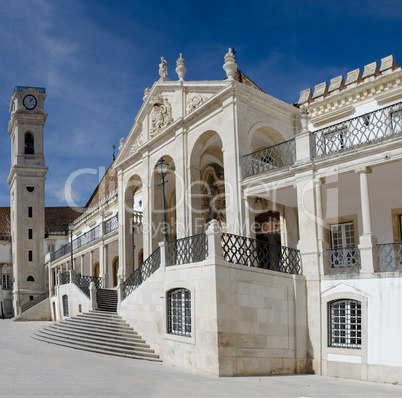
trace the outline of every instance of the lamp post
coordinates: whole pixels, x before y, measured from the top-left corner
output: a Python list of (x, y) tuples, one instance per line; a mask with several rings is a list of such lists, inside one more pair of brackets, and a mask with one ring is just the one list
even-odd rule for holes
[(70, 269), (73, 270), (73, 233), (74, 225), (71, 221), (68, 225), (68, 229), (70, 233), (70, 242), (71, 248), (70, 246), (71, 260)]
[(157, 171), (161, 177), (162, 196), (162, 200), (163, 222), (163, 226), (162, 230), (163, 236), (163, 241), (167, 243), (167, 225), (166, 220), (165, 199), (165, 192), (164, 188), (165, 182), (165, 178), (164, 178), (167, 172), (169, 166), (167, 162), (161, 157), (157, 164), (155, 165)]

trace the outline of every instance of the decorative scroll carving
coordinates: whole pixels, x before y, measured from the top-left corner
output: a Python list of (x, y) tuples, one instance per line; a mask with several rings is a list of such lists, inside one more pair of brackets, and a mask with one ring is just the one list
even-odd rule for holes
[(131, 147), (129, 154), (131, 155), (132, 154), (137, 151), (138, 148), (143, 144), (142, 135), (141, 133), (136, 139)]
[(187, 99), (186, 108), (186, 112), (189, 113), (193, 111), (193, 110), (197, 108), (204, 103), (207, 99), (206, 97), (197, 94), (191, 96)]
[(153, 109), (151, 113), (151, 123), (150, 136), (152, 137), (158, 133), (164, 128), (169, 125), (173, 121), (172, 114), (172, 107), (167, 98), (163, 98), (163, 97), (159, 95), (150, 99), (153, 105)]

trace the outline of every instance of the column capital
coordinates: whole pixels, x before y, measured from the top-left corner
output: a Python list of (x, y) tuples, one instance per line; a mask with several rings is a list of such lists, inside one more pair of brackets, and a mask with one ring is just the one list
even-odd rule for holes
[(368, 166), (360, 166), (355, 168), (355, 173), (360, 174), (371, 174), (372, 172), (372, 168)]
[(318, 177), (313, 180), (313, 182), (315, 187), (321, 186), (321, 185), (325, 184), (326, 180), (326, 178), (324, 177)]

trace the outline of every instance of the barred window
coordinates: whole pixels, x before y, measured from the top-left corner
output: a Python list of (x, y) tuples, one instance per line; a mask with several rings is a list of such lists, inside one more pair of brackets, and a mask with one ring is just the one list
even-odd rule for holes
[(329, 316), (329, 329), (328, 344), (330, 347), (353, 348), (361, 348), (362, 339), (361, 336), (361, 302), (353, 300), (344, 299), (342, 300), (333, 301), (328, 304)]
[(8, 290), (12, 289), (11, 288), (11, 269), (3, 269), (2, 272), (2, 285), (3, 289)]
[(169, 334), (173, 334), (177, 335), (191, 337), (191, 292), (187, 289), (179, 288), (169, 291), (167, 297), (167, 330)]

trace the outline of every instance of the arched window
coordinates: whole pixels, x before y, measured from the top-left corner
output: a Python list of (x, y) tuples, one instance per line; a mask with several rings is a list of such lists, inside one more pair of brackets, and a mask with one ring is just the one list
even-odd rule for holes
[(113, 260), (112, 265), (113, 263), (113, 287), (116, 287), (118, 283), (118, 274), (119, 262), (119, 258), (117, 257), (116, 256)]
[(32, 282), (36, 281), (35, 280), (33, 276), (28, 276), (27, 279), (27, 281)]
[(361, 302), (355, 300), (345, 299), (330, 302), (328, 305), (329, 321), (328, 346), (332, 347), (351, 348), (361, 348), (362, 340), (361, 326), (362, 324), (362, 317)]
[(63, 309), (63, 315), (66, 317), (70, 316), (69, 315), (68, 298), (68, 296), (67, 295), (63, 295), (62, 299)]
[(167, 333), (177, 335), (191, 337), (191, 293), (188, 289), (182, 288), (177, 288), (169, 291), (167, 295)]
[(34, 154), (34, 138), (32, 134), (32, 133), (27, 132), (26, 134), (25, 132), (25, 154)]
[(98, 262), (94, 264), (93, 267), (93, 276), (95, 277), (99, 277), (100, 269), (99, 262)]

